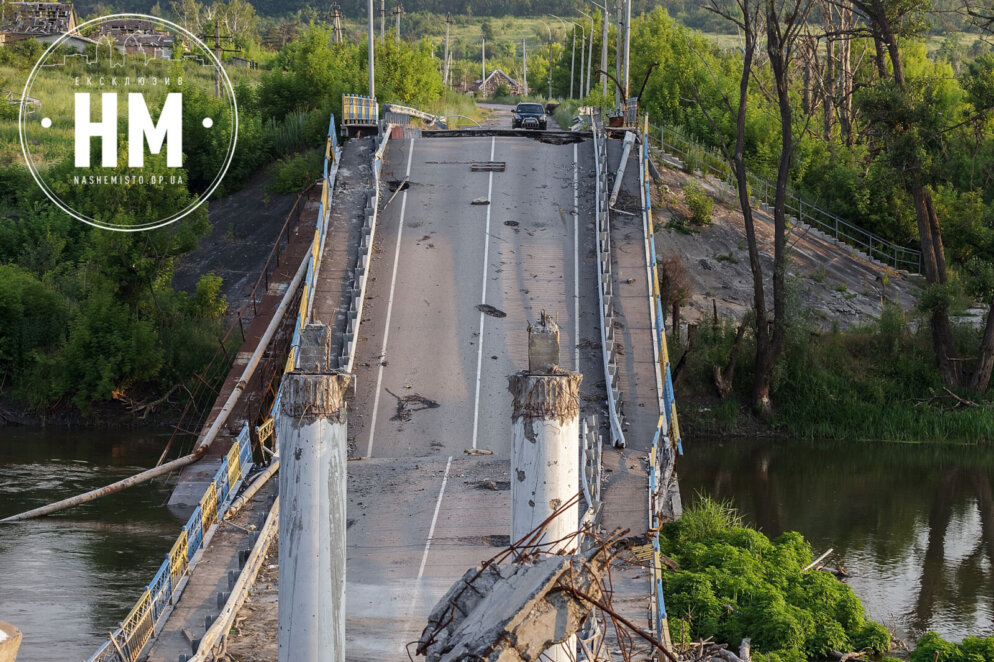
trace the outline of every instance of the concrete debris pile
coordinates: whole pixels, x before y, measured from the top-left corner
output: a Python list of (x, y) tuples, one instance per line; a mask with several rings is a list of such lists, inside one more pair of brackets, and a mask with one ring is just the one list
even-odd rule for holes
[(436, 605), (418, 643), (417, 654), (425, 656), (429, 662), (532, 662), (539, 659), (544, 651), (574, 635), (582, 625), (596, 603), (603, 599), (602, 580), (607, 574), (614, 554), (605, 546), (598, 547), (575, 555), (525, 556), (505, 565), (492, 561), (465, 573)]

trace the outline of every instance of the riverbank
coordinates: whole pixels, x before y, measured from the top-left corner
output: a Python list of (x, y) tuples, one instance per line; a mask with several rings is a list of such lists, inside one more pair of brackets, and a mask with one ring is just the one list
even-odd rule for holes
[[(770, 421), (756, 416), (750, 406), (754, 344), (747, 333), (741, 342), (730, 394), (720, 398), (715, 382), (715, 367), (727, 368), (739, 324), (728, 317), (699, 327), (693, 347), (670, 338), (670, 356), (674, 366), (687, 357), (675, 380), (683, 436), (737, 436), (870, 441), (926, 442), (986, 445), (994, 436), (994, 394), (946, 389), (938, 375), (927, 326), (913, 331), (906, 313), (887, 307), (880, 320), (845, 331), (817, 331), (799, 320), (789, 336), (785, 352), (776, 370), (772, 393), (774, 412)], [(967, 347), (979, 331), (970, 325), (956, 326), (958, 340)]]
[(969, 635), (994, 636), (994, 583), (991, 579), (991, 562), (994, 558), (994, 455), (979, 447), (800, 439), (728, 439), (685, 436), (679, 465), (681, 496), (688, 508), (703, 494), (722, 502), (731, 502), (748, 525), (773, 538), (787, 531), (800, 531), (817, 556), (834, 549), (825, 564), (846, 569), (845, 581), (862, 601), (870, 618), (883, 624), (909, 646), (931, 629), (949, 641), (960, 641)]
[[(692, 435), (847, 439), (865, 441), (939, 442), (981, 444), (994, 437), (994, 394), (945, 389), (939, 376), (928, 325), (917, 308), (923, 279), (881, 265), (797, 226), (789, 231), (787, 315), (791, 330), (771, 387), (775, 413), (769, 421), (755, 416), (750, 407), (754, 345), (751, 316), (753, 292), (744, 221), (733, 195), (707, 178), (664, 166), (652, 187), (656, 245), (672, 366), (681, 365), (675, 376), (684, 437)], [(958, 356), (969, 356), (979, 345), (983, 317), (973, 312), (953, 319)], [(773, 269), (773, 229), (770, 215), (755, 211), (757, 245), (768, 282)], [(727, 370), (740, 325), (745, 325), (729, 393), (721, 398), (715, 380), (716, 366)], [(695, 197), (708, 203), (709, 210), (694, 219)], [(773, 299), (767, 282), (767, 300)]]

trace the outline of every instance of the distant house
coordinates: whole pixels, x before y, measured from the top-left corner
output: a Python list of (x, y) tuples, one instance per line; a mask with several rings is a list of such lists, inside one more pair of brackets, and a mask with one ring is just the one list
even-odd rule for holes
[(503, 84), (507, 86), (510, 94), (515, 95), (524, 94), (524, 89), (523, 85), (499, 69), (495, 69), (489, 73), (485, 80), (476, 80), (469, 90), (473, 92), (482, 92), (488, 96), (495, 94), (498, 87)]
[(7, 11), (0, 29), (0, 44), (8, 44), (33, 38), (44, 43), (53, 43), (64, 35), (70, 34), (64, 43), (79, 51), (96, 42), (80, 35), (77, 31), (78, 20), (72, 3), (50, 2), (12, 2), (7, 5)]
[(129, 55), (144, 54), (149, 58), (166, 59), (171, 59), (176, 38), (171, 34), (163, 30), (156, 29), (152, 22), (144, 19), (132, 19), (120, 18), (101, 21), (99, 33), (101, 37), (112, 39), (116, 48), (121, 52)]

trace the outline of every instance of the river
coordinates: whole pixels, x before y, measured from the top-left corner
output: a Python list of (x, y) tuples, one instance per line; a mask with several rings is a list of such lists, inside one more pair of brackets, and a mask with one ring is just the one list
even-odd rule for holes
[[(687, 440), (679, 468), (684, 504), (698, 491), (733, 501), (746, 520), (772, 536), (793, 529), (807, 536), (817, 554), (833, 546), (833, 562), (841, 563), (853, 577), (848, 580), (873, 618), (893, 626), (906, 639), (931, 629), (957, 641), (967, 634), (994, 635), (994, 499), (994, 452), (957, 446), (751, 440)], [(25, 636), (18, 662), (61, 662), (88, 658), (129, 611), (179, 533), (182, 524), (163, 506), (170, 488), (156, 482), (117, 494), (50, 518), (0, 527), (0, 619), (15, 623)], [(154, 464), (169, 432), (52, 431), (5, 428), (0, 435), (0, 516), (5, 516), (110, 483)]]
[(848, 580), (872, 618), (894, 628), (908, 642), (930, 629), (958, 642), (967, 634), (994, 635), (994, 504), (994, 451), (988, 448), (938, 445), (819, 441), (719, 440), (684, 440), (685, 455), (678, 465), (682, 497), (686, 506), (698, 492), (733, 502), (746, 521), (773, 537), (789, 529), (803, 533), (817, 554), (834, 547), (830, 563), (841, 563), (852, 577)]
[[(106, 640), (109, 631), (128, 614), (180, 532), (182, 523), (163, 506), (171, 490), (160, 482), (139, 486), (51, 517), (17, 524), (0, 525), (0, 618), (17, 626), (24, 636), (17, 662), (62, 662), (87, 659)], [(111, 483), (153, 465), (169, 437), (169, 432), (127, 431), (122, 432), (46, 430), (3, 428), (0, 432), (0, 518)]]

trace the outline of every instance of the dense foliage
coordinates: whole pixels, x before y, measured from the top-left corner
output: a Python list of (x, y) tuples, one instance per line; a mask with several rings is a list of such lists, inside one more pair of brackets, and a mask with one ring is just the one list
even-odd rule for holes
[[(192, 250), (211, 227), (206, 206), (166, 228), (137, 233), (108, 232), (82, 224), (59, 211), (39, 190), (18, 157), (16, 118), (3, 115), (0, 124), (0, 391), (41, 411), (60, 403), (88, 413), (95, 403), (121, 397), (138, 398), (188, 383), (214, 352), (223, 329), (226, 306), (219, 277), (206, 273), (192, 292), (176, 291), (171, 284), (176, 261)], [(280, 50), (261, 76), (235, 78), (240, 120), (237, 150), (219, 194), (237, 192), (259, 168), (275, 160), (271, 190), (293, 192), (313, 181), (320, 171), (323, 150), (292, 157), (292, 153), (324, 144), (330, 113), (341, 114), (341, 93), (366, 91), (365, 46), (331, 43), (329, 31), (314, 27)], [(388, 41), (378, 49), (378, 88), (388, 99), (418, 105), (436, 102), (442, 94), (441, 77), (426, 45)], [(200, 117), (225, 118), (224, 101), (191, 88), (184, 92), (186, 181), (195, 186), (206, 183), (226, 156), (225, 119), (219, 119), (212, 132), (202, 127)], [(131, 218), (155, 217), (157, 208), (193, 199), (183, 187), (163, 191), (150, 187), (94, 187), (79, 202), (80, 210), (107, 221), (127, 224)], [(40, 52), (41, 46), (31, 40), (0, 49), (0, 67), (12, 85), (19, 85)], [(70, 155), (52, 153), (49, 168), (70, 170), (73, 166)], [(153, 158), (147, 162), (146, 175), (167, 170)]]
[[(794, 324), (783, 357), (774, 374), (773, 395), (778, 405), (771, 422), (774, 428), (799, 438), (903, 441), (938, 441), (984, 443), (994, 436), (994, 423), (988, 410), (994, 394), (971, 394), (966, 396), (982, 406), (961, 406), (943, 386), (937, 371), (927, 325), (912, 328), (908, 314), (889, 304), (880, 319), (845, 332), (834, 330), (824, 332), (812, 330), (813, 321), (803, 312), (796, 297), (789, 305)], [(717, 327), (702, 323), (695, 351), (689, 355), (679, 386), (682, 402), (710, 402), (714, 394), (713, 366), (727, 364), (736, 333), (736, 327), (726, 320)], [(725, 400), (680, 421), (699, 432), (740, 433), (749, 418), (745, 404), (752, 373), (753, 340), (747, 336), (742, 342), (732, 393)], [(961, 348), (976, 347), (981, 330), (963, 325), (957, 328), (956, 339)]]
[(973, 636), (966, 636), (961, 643), (948, 642), (934, 632), (929, 632), (918, 640), (915, 651), (911, 654), (910, 662), (994, 662), (994, 636), (984, 638)]
[(685, 642), (712, 637), (735, 648), (743, 638), (751, 638), (753, 650), (758, 659), (798, 662), (827, 656), (830, 651), (847, 652), (861, 650), (878, 654), (888, 651), (891, 637), (884, 626), (866, 619), (862, 604), (851, 588), (824, 571), (802, 571), (812, 560), (810, 545), (797, 532), (787, 532), (772, 541), (760, 532), (744, 526), (730, 506), (703, 497), (676, 522), (665, 525), (660, 533), (661, 551), (679, 563), (679, 570), (662, 575), (673, 641)]

